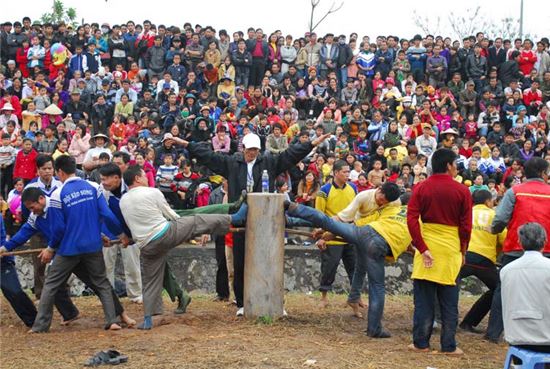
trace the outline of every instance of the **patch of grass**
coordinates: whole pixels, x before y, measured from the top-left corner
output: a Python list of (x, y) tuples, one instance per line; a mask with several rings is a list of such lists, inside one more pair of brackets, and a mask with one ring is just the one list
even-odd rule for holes
[(257, 318), (256, 321), (257, 324), (272, 325), (274, 322), (274, 318), (268, 315), (264, 315)]

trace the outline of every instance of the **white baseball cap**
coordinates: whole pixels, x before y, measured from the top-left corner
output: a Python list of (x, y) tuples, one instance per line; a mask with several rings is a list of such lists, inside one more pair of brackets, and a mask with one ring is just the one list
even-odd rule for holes
[(243, 137), (243, 141), (242, 142), (245, 149), (250, 149), (252, 148), (261, 149), (261, 142), (259, 136), (253, 133), (249, 133)]

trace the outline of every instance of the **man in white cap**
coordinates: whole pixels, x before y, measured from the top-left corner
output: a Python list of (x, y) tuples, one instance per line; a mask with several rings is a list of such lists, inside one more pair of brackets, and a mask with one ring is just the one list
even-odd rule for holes
[(14, 121), (17, 126), (18, 122), (18, 118), (14, 113), (15, 110), (10, 102), (4, 104), (4, 106), (0, 109), (1, 113), (0, 118), (0, 129), (3, 129), (6, 125), (8, 121)]
[(108, 154), (111, 158), (111, 151), (105, 146), (109, 142), (109, 138), (104, 134), (100, 133), (95, 135), (90, 139), (90, 143), (94, 145), (94, 147), (90, 148), (86, 154), (83, 163), (83, 167), (85, 170), (90, 172), (95, 169), (99, 166), (99, 155), (104, 152)]
[[(260, 139), (256, 134), (250, 133), (243, 137), (244, 152), (229, 156), (215, 153), (210, 146), (199, 143), (190, 142), (174, 137), (175, 142), (184, 146), (197, 161), (201, 165), (205, 165), (211, 170), (227, 179), (228, 183), (228, 202), (236, 202), (244, 189), (248, 192), (262, 192), (261, 178), (263, 171), (267, 170), (269, 177), (269, 188), (273, 191), (275, 178), (280, 174), (293, 167), (311, 152), (313, 148), (323, 142), (330, 134), (321, 135), (311, 142), (299, 143), (292, 145), (278, 155), (265, 156), (260, 153), (261, 147)], [(244, 316), (243, 302), (244, 280), (244, 252), (245, 238), (243, 233), (235, 233), (234, 238), (234, 289), (238, 307), (237, 316)]]

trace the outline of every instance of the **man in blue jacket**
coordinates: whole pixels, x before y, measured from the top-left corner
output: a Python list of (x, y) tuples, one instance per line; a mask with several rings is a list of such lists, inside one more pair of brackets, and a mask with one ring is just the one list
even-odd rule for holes
[[(51, 237), (51, 228), (48, 216), (48, 211), (50, 207), (50, 199), (39, 187), (31, 187), (24, 190), (22, 196), (22, 202), (26, 208), (32, 211), (29, 216), (27, 221), (13, 237), (6, 243), (4, 238), (0, 250), (0, 258), (4, 252), (10, 252), (23, 245), (34, 236), (41, 233), (47, 245)], [(64, 315), (64, 323), (75, 320), (78, 316), (78, 309), (73, 305), (65, 288), (60, 288), (55, 296), (55, 304), (59, 306), (59, 301), (71, 304), (75, 311), (72, 319), (67, 319)], [(20, 311), (17, 310), (12, 302), (12, 305), (18, 314), (25, 314), (26, 318), (22, 318), (29, 327), (33, 325), (36, 314), (36, 310), (33, 305), (33, 312), (32, 321), (28, 319), (29, 315), (30, 309), (20, 295), (18, 299)], [(128, 325), (134, 325), (135, 321), (126, 314), (113, 289), (112, 291), (116, 315), (121, 317), (121, 320)], [(82, 270), (78, 269), (73, 272), (84, 283), (89, 286), (97, 293), (95, 288), (87, 274)], [(6, 279), (6, 283), (9, 283), (11, 292), (16, 293), (15, 281)], [(4, 263), (10, 260), (10, 257), (2, 257), (2, 268), (4, 268)], [(2, 279), (2, 286), (4, 286), (4, 279)], [(2, 270), (3, 273), (10, 269)], [(7, 299), (11, 301), (5, 292)], [(27, 320), (31, 323), (27, 324)]]
[[(30, 181), (24, 188), (36, 188), (41, 190), (45, 197), (49, 197), (58, 188), (63, 185), (54, 175), (53, 158), (49, 155), (42, 154), (37, 157), (36, 162), (38, 170), (38, 176)], [(63, 318), (63, 324), (67, 324), (72, 321), (78, 318), (79, 312), (75, 305), (71, 302), (69, 287), (65, 285), (65, 288), (60, 289), (56, 295), (55, 306)], [(36, 299), (40, 299), (43, 285), (45, 278), (46, 265), (41, 262), (37, 256), (33, 256), (34, 280), (34, 293)], [(37, 231), (35, 235), (30, 238), (30, 242), (31, 248), (43, 248), (47, 246), (44, 233)], [(23, 202), (22, 207), (23, 220), (27, 220), (31, 214)], [(28, 239), (27, 238), (21, 244), (25, 243)]]
[(63, 186), (55, 191), (50, 198), (50, 207), (48, 211), (51, 230), (48, 247), (39, 254), (43, 262), (47, 263), (55, 256), (46, 279), (41, 297), (36, 319), (31, 331), (35, 333), (47, 332), (51, 324), (54, 299), (56, 293), (68, 279), (71, 273), (77, 272), (87, 276), (90, 284), (98, 295), (102, 303), (106, 322), (106, 329), (117, 330), (121, 328), (115, 310), (111, 286), (106, 276), (105, 267), (102, 252), (102, 244), (101, 225), (103, 220), (112, 234), (118, 235), (120, 240), (126, 247), (129, 243), (129, 239), (123, 232), (122, 227), (117, 218), (109, 208), (105, 199), (99, 190), (99, 186), (81, 179), (75, 175), (76, 165), (74, 158), (67, 156), (61, 156), (56, 159), (55, 166), (58, 178), (63, 182)]
[(3, 246), (6, 241), (6, 234), (2, 217), (0, 217), (0, 243), (3, 245), (0, 248), (0, 287), (4, 295), (16, 313), (26, 326), (31, 327), (35, 321), (36, 313), (36, 309), (33, 303), (21, 287), (18, 277), (15, 265), (15, 260), (13, 256), (7, 256), (1, 257), (1, 254), (7, 249)]

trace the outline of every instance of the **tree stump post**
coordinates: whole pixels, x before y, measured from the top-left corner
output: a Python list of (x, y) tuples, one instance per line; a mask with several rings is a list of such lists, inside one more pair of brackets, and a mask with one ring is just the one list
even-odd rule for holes
[(261, 317), (277, 318), (283, 316), (284, 288), (284, 235), (285, 229), (284, 206), (284, 195), (268, 193), (251, 193), (247, 195), (248, 211), (245, 238), (244, 301), (244, 312), (246, 317), (254, 319)]

